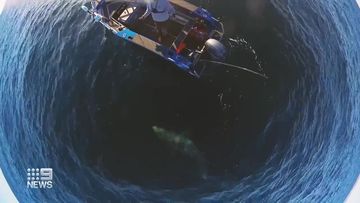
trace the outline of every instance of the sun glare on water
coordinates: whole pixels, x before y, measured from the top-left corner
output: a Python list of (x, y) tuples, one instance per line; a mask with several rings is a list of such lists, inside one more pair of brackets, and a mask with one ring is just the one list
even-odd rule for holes
[(6, 0), (0, 0), (0, 16), (5, 6)]

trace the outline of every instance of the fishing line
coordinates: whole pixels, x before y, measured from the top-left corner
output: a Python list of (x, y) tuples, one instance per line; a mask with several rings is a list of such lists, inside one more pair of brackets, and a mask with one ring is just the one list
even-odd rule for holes
[(265, 75), (255, 71), (251, 70), (247, 68), (235, 65), (222, 62), (209, 60), (203, 59), (198, 61), (201, 62), (210, 63), (214, 64), (221, 65), (229, 67), (238, 69), (255, 75), (261, 77), (263, 79), (269, 79), (269, 77)]

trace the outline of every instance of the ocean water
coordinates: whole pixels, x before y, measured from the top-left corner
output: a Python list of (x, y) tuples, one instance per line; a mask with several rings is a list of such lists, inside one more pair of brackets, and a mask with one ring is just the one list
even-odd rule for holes
[[(22, 202), (170, 202), (174, 201), (197, 202), (343, 202), (360, 172), (360, 81), (360, 13), (355, 1), (330, 0), (326, 1), (295, 0), (277, 1), (251, 0), (193, 1), (209, 9), (224, 21), (227, 37), (236, 39), (240, 42), (231, 49), (230, 62), (262, 71), (271, 78), (267, 81), (261, 81), (245, 73), (216, 67), (209, 67), (205, 77), (199, 80), (192, 78), (143, 50), (120, 40), (105, 31), (102, 26), (93, 22), (80, 8), (83, 1), (40, 1), (15, 2), (5, 9), (0, 19), (0, 166), (18, 200)], [(26, 184), (26, 169), (50, 167), (54, 169), (54, 187), (50, 189), (27, 189)], [(191, 141), (197, 150), (182, 154), (155, 135), (154, 125)]]

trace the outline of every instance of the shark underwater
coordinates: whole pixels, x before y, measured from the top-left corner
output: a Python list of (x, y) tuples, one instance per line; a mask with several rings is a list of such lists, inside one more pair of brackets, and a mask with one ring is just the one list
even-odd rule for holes
[(181, 154), (191, 159), (196, 162), (197, 167), (198, 171), (198, 175), (203, 179), (207, 179), (207, 165), (208, 165), (207, 161), (191, 139), (188, 138), (187, 133), (178, 133), (161, 128), (162, 127), (153, 126), (153, 131), (158, 139), (163, 142), (173, 151)]

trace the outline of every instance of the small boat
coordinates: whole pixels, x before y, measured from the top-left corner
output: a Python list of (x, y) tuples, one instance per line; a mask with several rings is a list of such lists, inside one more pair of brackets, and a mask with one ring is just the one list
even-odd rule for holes
[(184, 0), (169, 0), (175, 10), (175, 14), (171, 18), (168, 24), (168, 35), (160, 42), (157, 41), (157, 30), (155, 24), (150, 16), (142, 20), (138, 19), (145, 13), (147, 6), (144, 0), (93, 0), (81, 6), (83, 10), (92, 16), (95, 21), (100, 23), (117, 36), (125, 40), (144, 48), (149, 51), (174, 64), (180, 69), (197, 78), (200, 78), (204, 70), (204, 66), (196, 66), (199, 62), (204, 61), (213, 62), (217, 64), (224, 65), (221, 61), (225, 59), (227, 51), (226, 47), (221, 42), (224, 35), (224, 28), (223, 24), (205, 9), (194, 5)]

